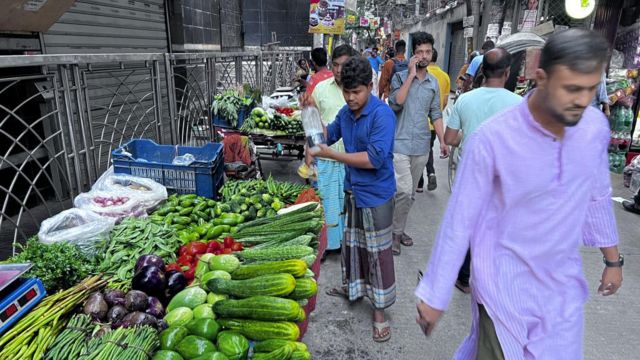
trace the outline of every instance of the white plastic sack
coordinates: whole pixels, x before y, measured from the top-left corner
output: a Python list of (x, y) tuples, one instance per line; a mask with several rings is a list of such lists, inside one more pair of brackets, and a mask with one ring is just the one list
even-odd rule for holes
[(46, 244), (51, 244), (63, 241), (77, 245), (86, 255), (95, 255), (96, 243), (108, 238), (110, 232), (113, 228), (115, 223), (113, 219), (102, 217), (90, 211), (75, 208), (71, 208), (43, 221), (38, 234), (39, 241)]
[(154, 180), (125, 174), (115, 174), (111, 166), (96, 182), (92, 187), (92, 191), (99, 191), (110, 192), (114, 194), (130, 197), (136, 197), (147, 211), (154, 208), (168, 197), (166, 187), (155, 181)]
[(116, 221), (119, 221), (126, 217), (143, 217), (147, 216), (145, 204), (136, 196), (129, 196), (117, 192), (97, 191), (92, 191), (78, 195), (74, 200), (74, 207), (93, 212), (104, 217), (112, 218)]

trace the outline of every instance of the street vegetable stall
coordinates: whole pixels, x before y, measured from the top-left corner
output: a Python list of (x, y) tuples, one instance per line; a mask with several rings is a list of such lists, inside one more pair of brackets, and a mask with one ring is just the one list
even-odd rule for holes
[(307, 186), (268, 179), (264, 180), (229, 181), (218, 191), (219, 197), (209, 198), (190, 193), (165, 194), (162, 201), (145, 202), (145, 196), (158, 196), (142, 189), (133, 188), (124, 195), (103, 190), (83, 195), (101, 206), (122, 206), (130, 202), (147, 205), (116, 219), (104, 213), (109, 229), (107, 236), (98, 237), (86, 232), (67, 232), (86, 223), (65, 221), (68, 239), (45, 244), (34, 237), (3, 265), (30, 262), (34, 265), (25, 275), (41, 279), (48, 295), (0, 334), (0, 359), (152, 359), (157, 360), (196, 359), (200, 360), (251, 359), (310, 359), (309, 349), (301, 340), (307, 328), (309, 314), (315, 307), (320, 258), (327, 239), (319, 194)]

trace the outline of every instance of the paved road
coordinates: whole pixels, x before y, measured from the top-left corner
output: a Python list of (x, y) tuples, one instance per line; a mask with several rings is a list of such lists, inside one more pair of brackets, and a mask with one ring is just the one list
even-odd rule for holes
[[(339, 284), (341, 277), (339, 256), (332, 255), (323, 263), (319, 283), (318, 305), (315, 312), (311, 314), (309, 330), (303, 341), (309, 345), (314, 359), (392, 359), (396, 360), (427, 359), (450, 359), (460, 343), (468, 333), (470, 325), (470, 302), (468, 296), (456, 291), (448, 310), (431, 338), (426, 340), (415, 323), (415, 298), (413, 294), (417, 271), (424, 268), (432, 247), (449, 195), (446, 183), (446, 161), (437, 159), (436, 163), (439, 185), (436, 191), (418, 194), (408, 222), (408, 232), (414, 239), (416, 244), (411, 248), (404, 248), (401, 256), (396, 258), (397, 302), (387, 311), (392, 327), (392, 339), (384, 344), (376, 344), (372, 339), (370, 304), (364, 300), (351, 305), (345, 300), (325, 295), (324, 290)], [(605, 298), (597, 295), (596, 291), (603, 267), (599, 249), (582, 248), (584, 271), (593, 293), (585, 307), (586, 321), (584, 355), (586, 360), (605, 359), (623, 360), (640, 358), (638, 328), (640, 320), (640, 216), (625, 212), (618, 203), (614, 203), (621, 243), (620, 248), (625, 255), (624, 284), (618, 295)], [(266, 173), (270, 172), (280, 180), (300, 181), (295, 172), (297, 165), (294, 161), (290, 163), (265, 161), (263, 166)], [(615, 196), (630, 197), (628, 189), (622, 187), (622, 176), (612, 175)]]

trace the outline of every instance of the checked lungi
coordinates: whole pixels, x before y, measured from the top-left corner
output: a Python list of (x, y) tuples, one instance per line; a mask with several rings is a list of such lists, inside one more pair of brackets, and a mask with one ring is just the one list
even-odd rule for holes
[(384, 309), (392, 305), (396, 299), (396, 291), (394, 267), (392, 248), (392, 226), (394, 203), (393, 197), (382, 205), (372, 208), (356, 208), (355, 199), (352, 193), (347, 192), (345, 198), (345, 226), (344, 239), (341, 253), (343, 282), (347, 287), (350, 302), (363, 297), (369, 298), (375, 309)]

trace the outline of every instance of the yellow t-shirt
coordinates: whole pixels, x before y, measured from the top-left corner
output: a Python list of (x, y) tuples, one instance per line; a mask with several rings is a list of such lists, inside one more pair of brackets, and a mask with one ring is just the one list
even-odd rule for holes
[[(444, 110), (445, 101), (448, 97), (451, 89), (450, 79), (447, 73), (442, 70), (437, 64), (431, 64), (427, 66), (427, 71), (431, 74), (437, 79), (440, 92), (440, 100), (441, 110)], [(434, 129), (430, 118), (429, 123), (430, 130)]]

